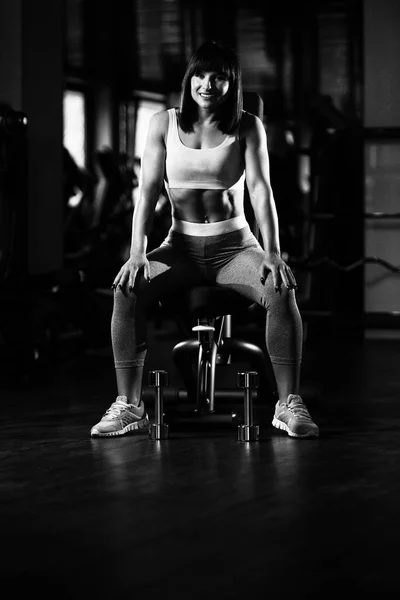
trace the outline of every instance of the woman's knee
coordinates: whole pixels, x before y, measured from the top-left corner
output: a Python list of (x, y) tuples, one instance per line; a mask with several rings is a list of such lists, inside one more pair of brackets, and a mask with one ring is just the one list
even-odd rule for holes
[(266, 302), (267, 306), (285, 309), (298, 306), (296, 304), (295, 290), (289, 290), (286, 286), (282, 284), (279, 288), (275, 289), (275, 287), (271, 285), (266, 295)]
[(128, 290), (122, 289), (118, 289), (114, 292), (113, 311), (113, 315), (125, 315), (130, 316), (134, 313), (137, 302), (138, 297), (136, 293)]
[(117, 288), (114, 294), (114, 305), (126, 305), (135, 304), (142, 295), (148, 284), (143, 274), (138, 273), (136, 277), (135, 283), (133, 289), (127, 285), (122, 288)]

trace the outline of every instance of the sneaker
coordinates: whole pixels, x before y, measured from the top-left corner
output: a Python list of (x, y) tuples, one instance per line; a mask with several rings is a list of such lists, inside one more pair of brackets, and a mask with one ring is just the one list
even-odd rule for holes
[(91, 432), (91, 436), (96, 437), (101, 437), (120, 436), (136, 430), (142, 430), (149, 427), (149, 421), (148, 416), (144, 409), (143, 401), (137, 406), (127, 403), (127, 396), (118, 396), (115, 401), (106, 412), (99, 423), (92, 427)]
[(276, 404), (274, 417), (272, 423), (273, 427), (286, 431), (291, 437), (302, 438), (319, 436), (319, 428), (312, 420), (310, 415), (300, 396), (291, 394), (288, 397), (287, 403), (281, 404), (279, 402)]

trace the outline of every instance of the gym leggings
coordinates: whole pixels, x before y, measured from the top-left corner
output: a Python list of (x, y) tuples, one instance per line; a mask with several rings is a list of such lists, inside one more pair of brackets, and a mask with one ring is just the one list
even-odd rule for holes
[(233, 289), (249, 299), (263, 306), (266, 311), (265, 337), (267, 350), (272, 364), (295, 365), (301, 361), (303, 337), (302, 322), (293, 290), (289, 290), (282, 284), (279, 292), (275, 291), (271, 273), (263, 286), (260, 281), (259, 269), (265, 253), (247, 225), (243, 228), (219, 235), (205, 236), (194, 236), (178, 233), (172, 229), (161, 246), (149, 253), (147, 257), (150, 263), (150, 282), (145, 281), (143, 274), (139, 273), (132, 293), (126, 289), (117, 289), (114, 295), (114, 305), (111, 323), (111, 334), (115, 368), (127, 368), (143, 365), (147, 347), (146, 313), (149, 307), (160, 301), (165, 293), (178, 293), (195, 285), (207, 283)]

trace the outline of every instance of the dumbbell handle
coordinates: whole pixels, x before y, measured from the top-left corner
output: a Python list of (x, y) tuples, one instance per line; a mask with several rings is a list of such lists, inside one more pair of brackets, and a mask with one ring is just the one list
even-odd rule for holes
[(149, 434), (152, 439), (164, 439), (168, 437), (168, 425), (163, 422), (163, 385), (168, 386), (168, 373), (165, 371), (151, 371), (149, 374), (149, 385), (155, 388), (155, 422), (150, 427)]
[(161, 386), (157, 386), (155, 390), (155, 425), (159, 425), (163, 423), (163, 394)]
[(238, 373), (238, 386), (244, 388), (244, 426), (253, 426), (253, 410), (252, 393), (253, 389), (258, 388), (258, 373), (255, 371), (246, 371), (248, 372)]
[(253, 389), (258, 388), (258, 373), (254, 371), (248, 371), (250, 372), (238, 373), (238, 383), (239, 387), (244, 388), (244, 424), (238, 426), (238, 440), (248, 442), (257, 441), (259, 437), (259, 426), (253, 424), (253, 408), (252, 395)]
[(253, 408), (252, 395), (252, 391), (250, 388), (246, 387), (244, 391), (244, 424), (245, 426), (249, 426), (253, 425)]

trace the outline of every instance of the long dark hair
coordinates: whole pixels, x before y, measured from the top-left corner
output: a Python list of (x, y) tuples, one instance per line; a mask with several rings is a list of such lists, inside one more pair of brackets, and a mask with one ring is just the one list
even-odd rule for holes
[(243, 104), (242, 77), (240, 63), (234, 51), (227, 47), (223, 47), (212, 41), (207, 41), (196, 50), (189, 61), (185, 74), (182, 81), (180, 105), (180, 125), (184, 132), (192, 131), (193, 124), (197, 116), (197, 105), (191, 96), (191, 77), (202, 72), (212, 71), (225, 73), (229, 79), (229, 90), (219, 117), (218, 128), (225, 133), (230, 133), (237, 128), (241, 120)]

